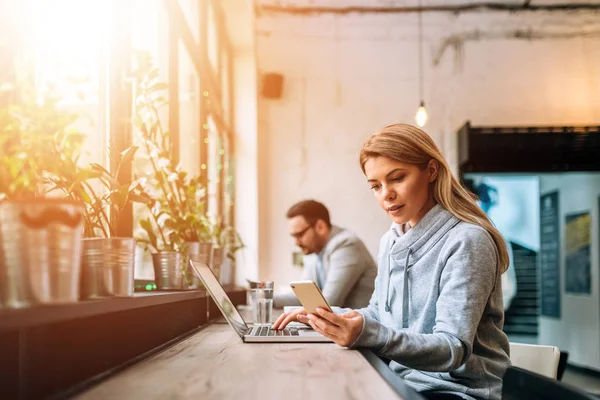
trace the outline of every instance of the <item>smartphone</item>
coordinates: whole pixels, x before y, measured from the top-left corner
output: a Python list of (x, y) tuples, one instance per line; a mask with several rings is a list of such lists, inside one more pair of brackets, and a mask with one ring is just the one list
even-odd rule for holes
[(290, 285), (295, 294), (304, 308), (309, 313), (316, 313), (316, 309), (320, 307), (329, 311), (333, 312), (316, 283), (312, 281), (292, 281)]

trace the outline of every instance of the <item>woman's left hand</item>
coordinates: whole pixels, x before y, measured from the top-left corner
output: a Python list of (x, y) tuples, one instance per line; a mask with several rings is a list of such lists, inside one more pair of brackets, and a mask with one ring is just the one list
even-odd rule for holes
[(317, 314), (309, 314), (302, 319), (298, 318), (302, 323), (305, 317), (306, 321), (314, 330), (331, 339), (340, 346), (348, 347), (354, 343), (362, 331), (363, 320), (363, 316), (354, 310), (338, 315), (321, 308), (317, 308)]

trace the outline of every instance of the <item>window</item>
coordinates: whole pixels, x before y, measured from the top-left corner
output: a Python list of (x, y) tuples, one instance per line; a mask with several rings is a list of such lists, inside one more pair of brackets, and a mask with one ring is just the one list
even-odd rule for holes
[(31, 56), (36, 89), (41, 92), (52, 91), (61, 97), (60, 107), (82, 115), (73, 126), (87, 136), (83, 146), (80, 163), (85, 164), (92, 162), (104, 165), (108, 163), (106, 150), (109, 139), (106, 119), (108, 88), (106, 84), (107, 68), (110, 2), (98, 0), (86, 2), (75, 0), (59, 0), (51, 2), (36, 0), (29, 9), (20, 33), (25, 44), (17, 58), (17, 68), (23, 68)]
[[(149, 50), (156, 58), (161, 74), (169, 85), (169, 96), (175, 95), (178, 100), (175, 105), (170, 98), (170, 108), (163, 117), (163, 122), (168, 125), (181, 167), (192, 176), (202, 175), (207, 179), (206, 201), (208, 215), (232, 223), (233, 182), (229, 139), (231, 112), (230, 62), (231, 58), (227, 37), (223, 34), (224, 28), (218, 1), (193, 1), (165, 2), (153, 1), (150, 5), (144, 1), (137, 0), (136, 6), (146, 10), (132, 13), (132, 25), (137, 36), (132, 37), (135, 47)], [(149, 255), (145, 254), (136, 267), (137, 276), (152, 277), (153, 273)], [(135, 210), (135, 220), (143, 218), (147, 211), (137, 206)], [(144, 20), (138, 21), (136, 15), (142, 15)], [(138, 168), (145, 168), (142, 163)]]
[(213, 73), (217, 73), (219, 66), (219, 42), (217, 21), (217, 17), (213, 6), (214, 2), (210, 2), (207, 7), (208, 11), (208, 16), (207, 23), (208, 21), (207, 32), (207, 53), (210, 65), (212, 68)]
[[(26, 70), (39, 88), (54, 86), (63, 99), (60, 106), (83, 114), (76, 127), (88, 135), (80, 162), (86, 164), (93, 162), (114, 170), (106, 150), (120, 152), (133, 145), (141, 144), (131, 123), (134, 108), (135, 84), (131, 76), (132, 52), (145, 51), (152, 56), (160, 72), (160, 80), (168, 84), (169, 106), (160, 111), (160, 116), (164, 128), (169, 130), (175, 154), (183, 170), (193, 176), (202, 175), (208, 179), (206, 200), (213, 215), (228, 221), (233, 188), (230, 149), (231, 116), (230, 47), (225, 31), (223, 14), (219, 0), (134, 0), (127, 2), (64, 0), (32, 0), (28, 2), (0, 2), (0, 9), (19, 16), (18, 20), (26, 22), (12, 28), (18, 36), (12, 58), (26, 62)], [(129, 215), (129, 226), (123, 232), (127, 235), (135, 234), (139, 221), (148, 212), (144, 206), (135, 205)], [(149, 255), (140, 253), (135, 276), (151, 278), (153, 274)], [(144, 172), (148, 168), (148, 160), (137, 156), (133, 170)], [(10, 64), (1, 59), (0, 68), (9, 68)]]
[(180, 43), (179, 60), (179, 128), (180, 132), (179, 149), (179, 157), (182, 168), (190, 174), (196, 176), (201, 172), (200, 147), (200, 81), (189, 55), (184, 46)]

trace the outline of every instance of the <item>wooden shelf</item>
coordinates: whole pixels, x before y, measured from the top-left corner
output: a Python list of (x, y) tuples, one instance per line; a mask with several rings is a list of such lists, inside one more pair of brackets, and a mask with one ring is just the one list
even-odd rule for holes
[[(174, 292), (136, 292), (132, 298), (109, 298), (62, 305), (43, 306), (14, 310), (0, 309), (0, 397), (26, 399), (56, 396), (95, 378), (116, 370), (196, 331), (211, 319), (221, 316), (205, 290)], [(224, 287), (235, 305), (244, 303), (246, 294), (244, 289), (231, 286)]]
[(191, 290), (193, 291), (169, 292), (146, 292), (136, 293), (130, 298), (109, 298), (93, 300), (87, 300), (71, 304), (39, 306), (21, 309), (0, 309), (0, 333), (32, 327), (62, 322), (82, 318), (152, 306), (194, 299), (207, 298), (207, 293), (203, 290)]

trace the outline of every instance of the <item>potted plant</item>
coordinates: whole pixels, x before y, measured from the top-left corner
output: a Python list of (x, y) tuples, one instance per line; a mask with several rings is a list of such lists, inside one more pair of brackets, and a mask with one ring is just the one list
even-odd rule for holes
[(130, 165), (138, 148), (133, 146), (116, 155), (116, 170), (113, 175), (105, 167), (94, 163), (87, 167), (77, 166), (78, 155), (65, 159), (59, 177), (51, 179), (53, 190), (61, 190), (70, 198), (81, 200), (86, 204), (85, 217), (82, 262), (81, 297), (86, 299), (111, 296), (129, 297), (133, 295), (133, 276), (136, 244), (134, 237), (117, 237), (116, 233), (125, 209), (133, 202), (150, 204), (150, 199), (141, 189), (141, 185), (136, 181), (130, 184), (121, 184), (117, 178), (123, 168)]
[(150, 216), (140, 221), (144, 234), (139, 241), (151, 251), (157, 287), (161, 289), (180, 289), (184, 287), (184, 276), (189, 284), (193, 283), (187, 268), (187, 259), (199, 251), (199, 245), (202, 235), (202, 221), (203, 205), (202, 201), (204, 188), (200, 178), (189, 178), (180, 166), (174, 164), (171, 139), (169, 133), (164, 130), (161, 123), (161, 109), (168, 104), (163, 95), (167, 85), (158, 80), (158, 70), (154, 67), (148, 54), (140, 51), (136, 58), (138, 65), (134, 74), (136, 81), (135, 124), (139, 132), (147, 171), (140, 181), (144, 189), (155, 200), (148, 207)]
[[(231, 283), (232, 277), (234, 273), (233, 268), (236, 252), (244, 247), (244, 245), (238, 232), (231, 226), (227, 224), (220, 218), (215, 218), (211, 226), (211, 235), (213, 242), (213, 251), (211, 267), (218, 278), (224, 283)], [(226, 267), (223, 271), (221, 267)]]
[(179, 200), (184, 207), (170, 210), (170, 214), (171, 218), (174, 223), (174, 228), (179, 234), (183, 242), (184, 268), (183, 266), (184, 287), (190, 289), (195, 289), (201, 285), (199, 279), (195, 278), (188, 264), (188, 260), (192, 260), (209, 264), (211, 263), (212, 249), (213, 244), (210, 235), (210, 228), (205, 217), (205, 209), (203, 200), (205, 197), (205, 185), (201, 177), (188, 178), (185, 172), (180, 171), (177, 178), (173, 182), (177, 192), (179, 193)]
[(84, 204), (68, 199), (50, 198), (47, 193), (48, 178), (59, 174), (63, 156), (78, 152), (84, 136), (70, 126), (79, 116), (58, 107), (60, 99), (51, 92), (42, 93), (27, 86), (27, 82), (20, 82), (13, 93), (13, 97), (6, 106), (0, 109), (0, 300), (4, 306), (15, 308), (38, 304), (76, 302), (79, 297), (79, 284), (81, 241)]
[(158, 150), (156, 142), (146, 138), (145, 143), (152, 174), (140, 179), (140, 184), (153, 200), (148, 206), (149, 217), (141, 220), (140, 225), (146, 235), (138, 239), (152, 254), (157, 286), (162, 289), (194, 288), (197, 284), (187, 266), (188, 258), (209, 263), (212, 244), (204, 213), (204, 187), (200, 177), (188, 178), (187, 174), (178, 167), (173, 168), (170, 159), (166, 158), (168, 152)]
[[(167, 288), (164, 283), (165, 276), (170, 280), (181, 271), (183, 287), (194, 287), (197, 283), (188, 269), (187, 260), (192, 259), (212, 265), (217, 275), (226, 250), (228, 258), (243, 245), (236, 232), (219, 221), (213, 225), (207, 217), (204, 203), (206, 183), (203, 177), (190, 177), (173, 162), (171, 139), (169, 133), (164, 130), (161, 123), (161, 109), (168, 103), (163, 95), (168, 86), (158, 80), (158, 70), (153, 67), (150, 57), (147, 53), (138, 53), (138, 67), (135, 73), (137, 83), (136, 108), (136, 125), (139, 131), (149, 172), (142, 181), (145, 190), (157, 201), (149, 207), (150, 217), (141, 222), (145, 237), (139, 239), (153, 252), (153, 261), (158, 288)], [(178, 282), (167, 284), (168, 288), (177, 288)], [(169, 266), (165, 259), (170, 259), (173, 265)], [(180, 256), (172, 255), (178, 251)]]

